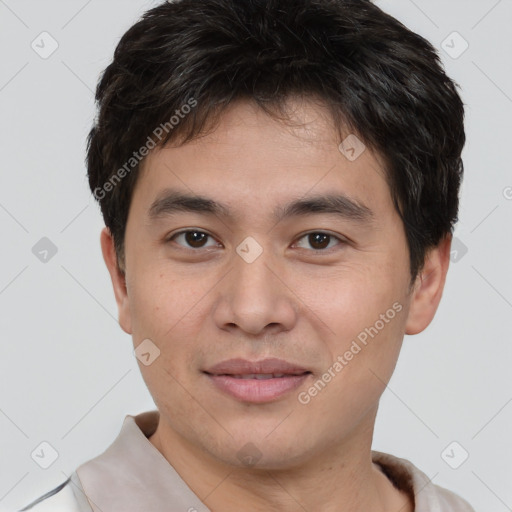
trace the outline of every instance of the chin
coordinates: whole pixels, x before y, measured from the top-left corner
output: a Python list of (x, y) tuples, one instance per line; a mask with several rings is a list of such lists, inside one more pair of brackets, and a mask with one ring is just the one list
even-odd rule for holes
[(235, 436), (231, 439), (228, 446), (217, 445), (211, 453), (227, 465), (250, 470), (288, 470), (304, 463), (311, 454), (313, 448), (304, 444), (297, 434), (284, 432), (280, 436), (265, 438), (273, 430), (272, 428), (262, 431), (246, 430), (245, 435)]

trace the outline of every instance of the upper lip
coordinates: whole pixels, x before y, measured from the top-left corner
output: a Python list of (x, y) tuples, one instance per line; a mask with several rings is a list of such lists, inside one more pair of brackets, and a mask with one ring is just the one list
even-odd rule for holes
[(236, 358), (223, 361), (205, 370), (207, 374), (223, 375), (221, 374), (232, 375), (259, 374), (290, 374), (299, 375), (305, 373), (310, 373), (308, 370), (296, 364), (275, 358), (269, 358), (258, 361), (251, 361), (240, 358)]

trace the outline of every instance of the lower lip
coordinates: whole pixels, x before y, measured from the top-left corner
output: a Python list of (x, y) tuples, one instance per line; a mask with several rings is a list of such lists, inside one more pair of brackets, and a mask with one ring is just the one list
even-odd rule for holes
[(257, 403), (261, 403), (273, 401), (289, 393), (299, 387), (311, 374), (293, 375), (283, 377), (266, 379), (244, 379), (236, 378), (226, 375), (214, 375), (206, 374), (209, 378), (218, 389), (242, 401)]

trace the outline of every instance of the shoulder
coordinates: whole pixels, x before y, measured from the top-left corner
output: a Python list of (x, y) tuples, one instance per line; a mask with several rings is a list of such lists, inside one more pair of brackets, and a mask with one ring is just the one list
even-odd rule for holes
[(461, 497), (449, 490), (433, 483), (431, 479), (411, 462), (409, 460), (381, 452), (372, 451), (372, 460), (380, 466), (385, 474), (397, 488), (414, 496), (415, 506), (415, 510), (435, 510), (438, 512), (475, 512), (471, 505)]
[(451, 491), (447, 489), (437, 485), (433, 485), (434, 491), (440, 507), (440, 510), (450, 512), (475, 512), (473, 507), (465, 500), (461, 497)]
[(68, 478), (67, 480), (54, 489), (51, 490), (24, 507), (19, 512), (27, 511), (34, 512), (80, 512), (80, 509), (74, 495), (71, 485), (71, 478)]

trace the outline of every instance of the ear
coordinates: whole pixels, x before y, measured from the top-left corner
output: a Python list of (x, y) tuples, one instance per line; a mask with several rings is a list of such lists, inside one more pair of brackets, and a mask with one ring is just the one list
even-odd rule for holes
[(114, 241), (109, 229), (105, 226), (101, 232), (100, 239), (101, 247), (104, 260), (110, 275), (118, 308), (119, 320), (119, 324), (124, 331), (128, 334), (132, 334), (132, 330), (129, 303), (129, 299), (127, 291), (125, 275), (118, 267)]
[(439, 305), (444, 287), (447, 271), (449, 266), (452, 235), (448, 234), (435, 248), (429, 250), (426, 255), (424, 267), (421, 272), (417, 277), (415, 282), (406, 323), (405, 328), (405, 334), (413, 335), (422, 332), (431, 322)]

